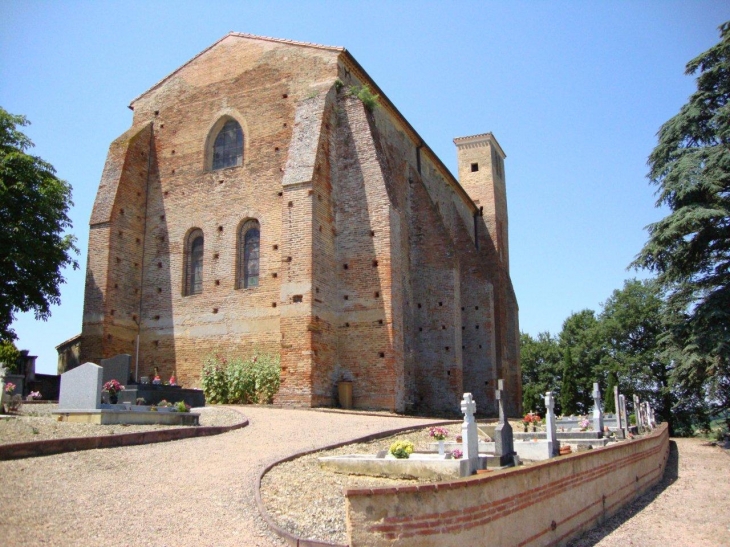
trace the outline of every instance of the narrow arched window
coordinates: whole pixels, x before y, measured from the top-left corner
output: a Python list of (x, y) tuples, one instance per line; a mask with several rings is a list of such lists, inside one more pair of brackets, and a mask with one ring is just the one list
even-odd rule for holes
[(260, 240), (260, 228), (259, 223), (255, 220), (249, 220), (242, 224), (238, 236), (238, 271), (237, 288), (249, 288), (259, 286)]
[(203, 267), (204, 247), (204, 239), (202, 230), (196, 229), (189, 234), (187, 243), (186, 256), (185, 285), (185, 295), (202, 294)]
[(218, 133), (213, 144), (212, 157), (212, 168), (213, 170), (242, 165), (243, 155), (243, 133), (240, 124), (233, 119), (229, 119), (222, 127)]

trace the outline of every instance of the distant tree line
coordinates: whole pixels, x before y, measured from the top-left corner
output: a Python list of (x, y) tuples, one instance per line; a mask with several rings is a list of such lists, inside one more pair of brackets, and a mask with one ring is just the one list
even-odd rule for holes
[(629, 397), (634, 394), (651, 403), (660, 417), (669, 423), (672, 434), (690, 434), (695, 427), (708, 427), (710, 419), (724, 417), (730, 430), (730, 21), (719, 26), (721, 41), (686, 64), (686, 75), (697, 75), (697, 89), (680, 111), (659, 129), (657, 145), (649, 157), (649, 181), (657, 187), (657, 207), (667, 207), (669, 215), (647, 227), (649, 238), (631, 266), (645, 269), (657, 275), (652, 281), (627, 280), (622, 289), (614, 291), (599, 314), (587, 309), (567, 317), (558, 336), (540, 333), (536, 338), (521, 334), (524, 408), (542, 410), (541, 393), (548, 389), (558, 391), (559, 413), (587, 413), (591, 404), (591, 383), (600, 382), (608, 410), (612, 410), (611, 392), (615, 384)]

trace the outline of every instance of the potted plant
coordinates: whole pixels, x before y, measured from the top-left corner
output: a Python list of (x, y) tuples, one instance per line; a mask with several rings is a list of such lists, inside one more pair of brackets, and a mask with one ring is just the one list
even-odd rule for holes
[(103, 389), (107, 391), (109, 395), (109, 402), (112, 404), (117, 404), (118, 400), (118, 393), (126, 388), (122, 385), (121, 385), (119, 381), (113, 378), (104, 384)]

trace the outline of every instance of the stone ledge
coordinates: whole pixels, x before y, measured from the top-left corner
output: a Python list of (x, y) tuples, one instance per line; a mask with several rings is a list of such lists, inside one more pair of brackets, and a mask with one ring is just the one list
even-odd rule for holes
[(249, 426), (249, 419), (242, 415), (242, 422), (229, 426), (203, 426), (175, 429), (170, 429), (93, 437), (76, 437), (46, 440), (0, 445), (0, 461), (58, 454), (67, 452), (148, 444), (215, 435)]

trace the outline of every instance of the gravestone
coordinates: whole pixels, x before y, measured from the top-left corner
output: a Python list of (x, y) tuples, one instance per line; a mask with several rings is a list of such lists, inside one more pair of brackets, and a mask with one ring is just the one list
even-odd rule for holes
[(127, 354), (120, 354), (110, 358), (101, 360), (100, 364), (103, 369), (102, 384), (114, 379), (118, 380), (121, 384), (126, 386), (129, 382), (131, 366), (131, 356)]
[(469, 467), (468, 474), (474, 474), (478, 468), (478, 432), (474, 414), (476, 411), (476, 406), (471, 393), (464, 393), (461, 405), (461, 409), (464, 414), (464, 420), (462, 424), (462, 436), (463, 458), (469, 462)]
[(623, 437), (627, 439), (628, 433), (628, 427), (629, 427), (625, 396), (622, 393), (619, 397), (620, 401), (620, 410), (622, 418), (623, 430)]
[(559, 455), (559, 443), (557, 439), (556, 418), (554, 412), (554, 400), (552, 392), (548, 392), (545, 394), (546, 416), (546, 436), (548, 444), (548, 452), (551, 456)]
[(93, 363), (86, 363), (62, 374), (60, 381), (59, 410), (96, 410), (101, 408), (102, 376), (103, 368)]
[(640, 433), (643, 426), (641, 407), (641, 404), (638, 396), (635, 393), (633, 396), (634, 407), (634, 411), (636, 422), (637, 429)]
[(495, 393), (495, 397), (498, 402), (499, 408), (499, 421), (498, 425), (495, 429), (495, 456), (499, 458), (501, 466), (511, 464), (514, 460), (515, 453), (513, 443), (513, 434), (511, 426), (505, 417), (504, 408), (504, 403), (502, 395), (503, 389), (503, 379), (498, 379), (498, 388)]
[(622, 417), (620, 407), (619, 391), (618, 386), (614, 386), (614, 391), (615, 413), (616, 417), (617, 425), (616, 424), (617, 436), (619, 431), (623, 431)]
[(593, 383), (593, 397), (594, 401), (593, 418), (593, 430), (602, 433), (604, 429), (603, 418), (603, 414), (600, 391), (598, 383)]
[(652, 410), (649, 402), (643, 403), (644, 407), (644, 413), (643, 411), (646, 427), (650, 430), (654, 429), (655, 424), (652, 423)]

